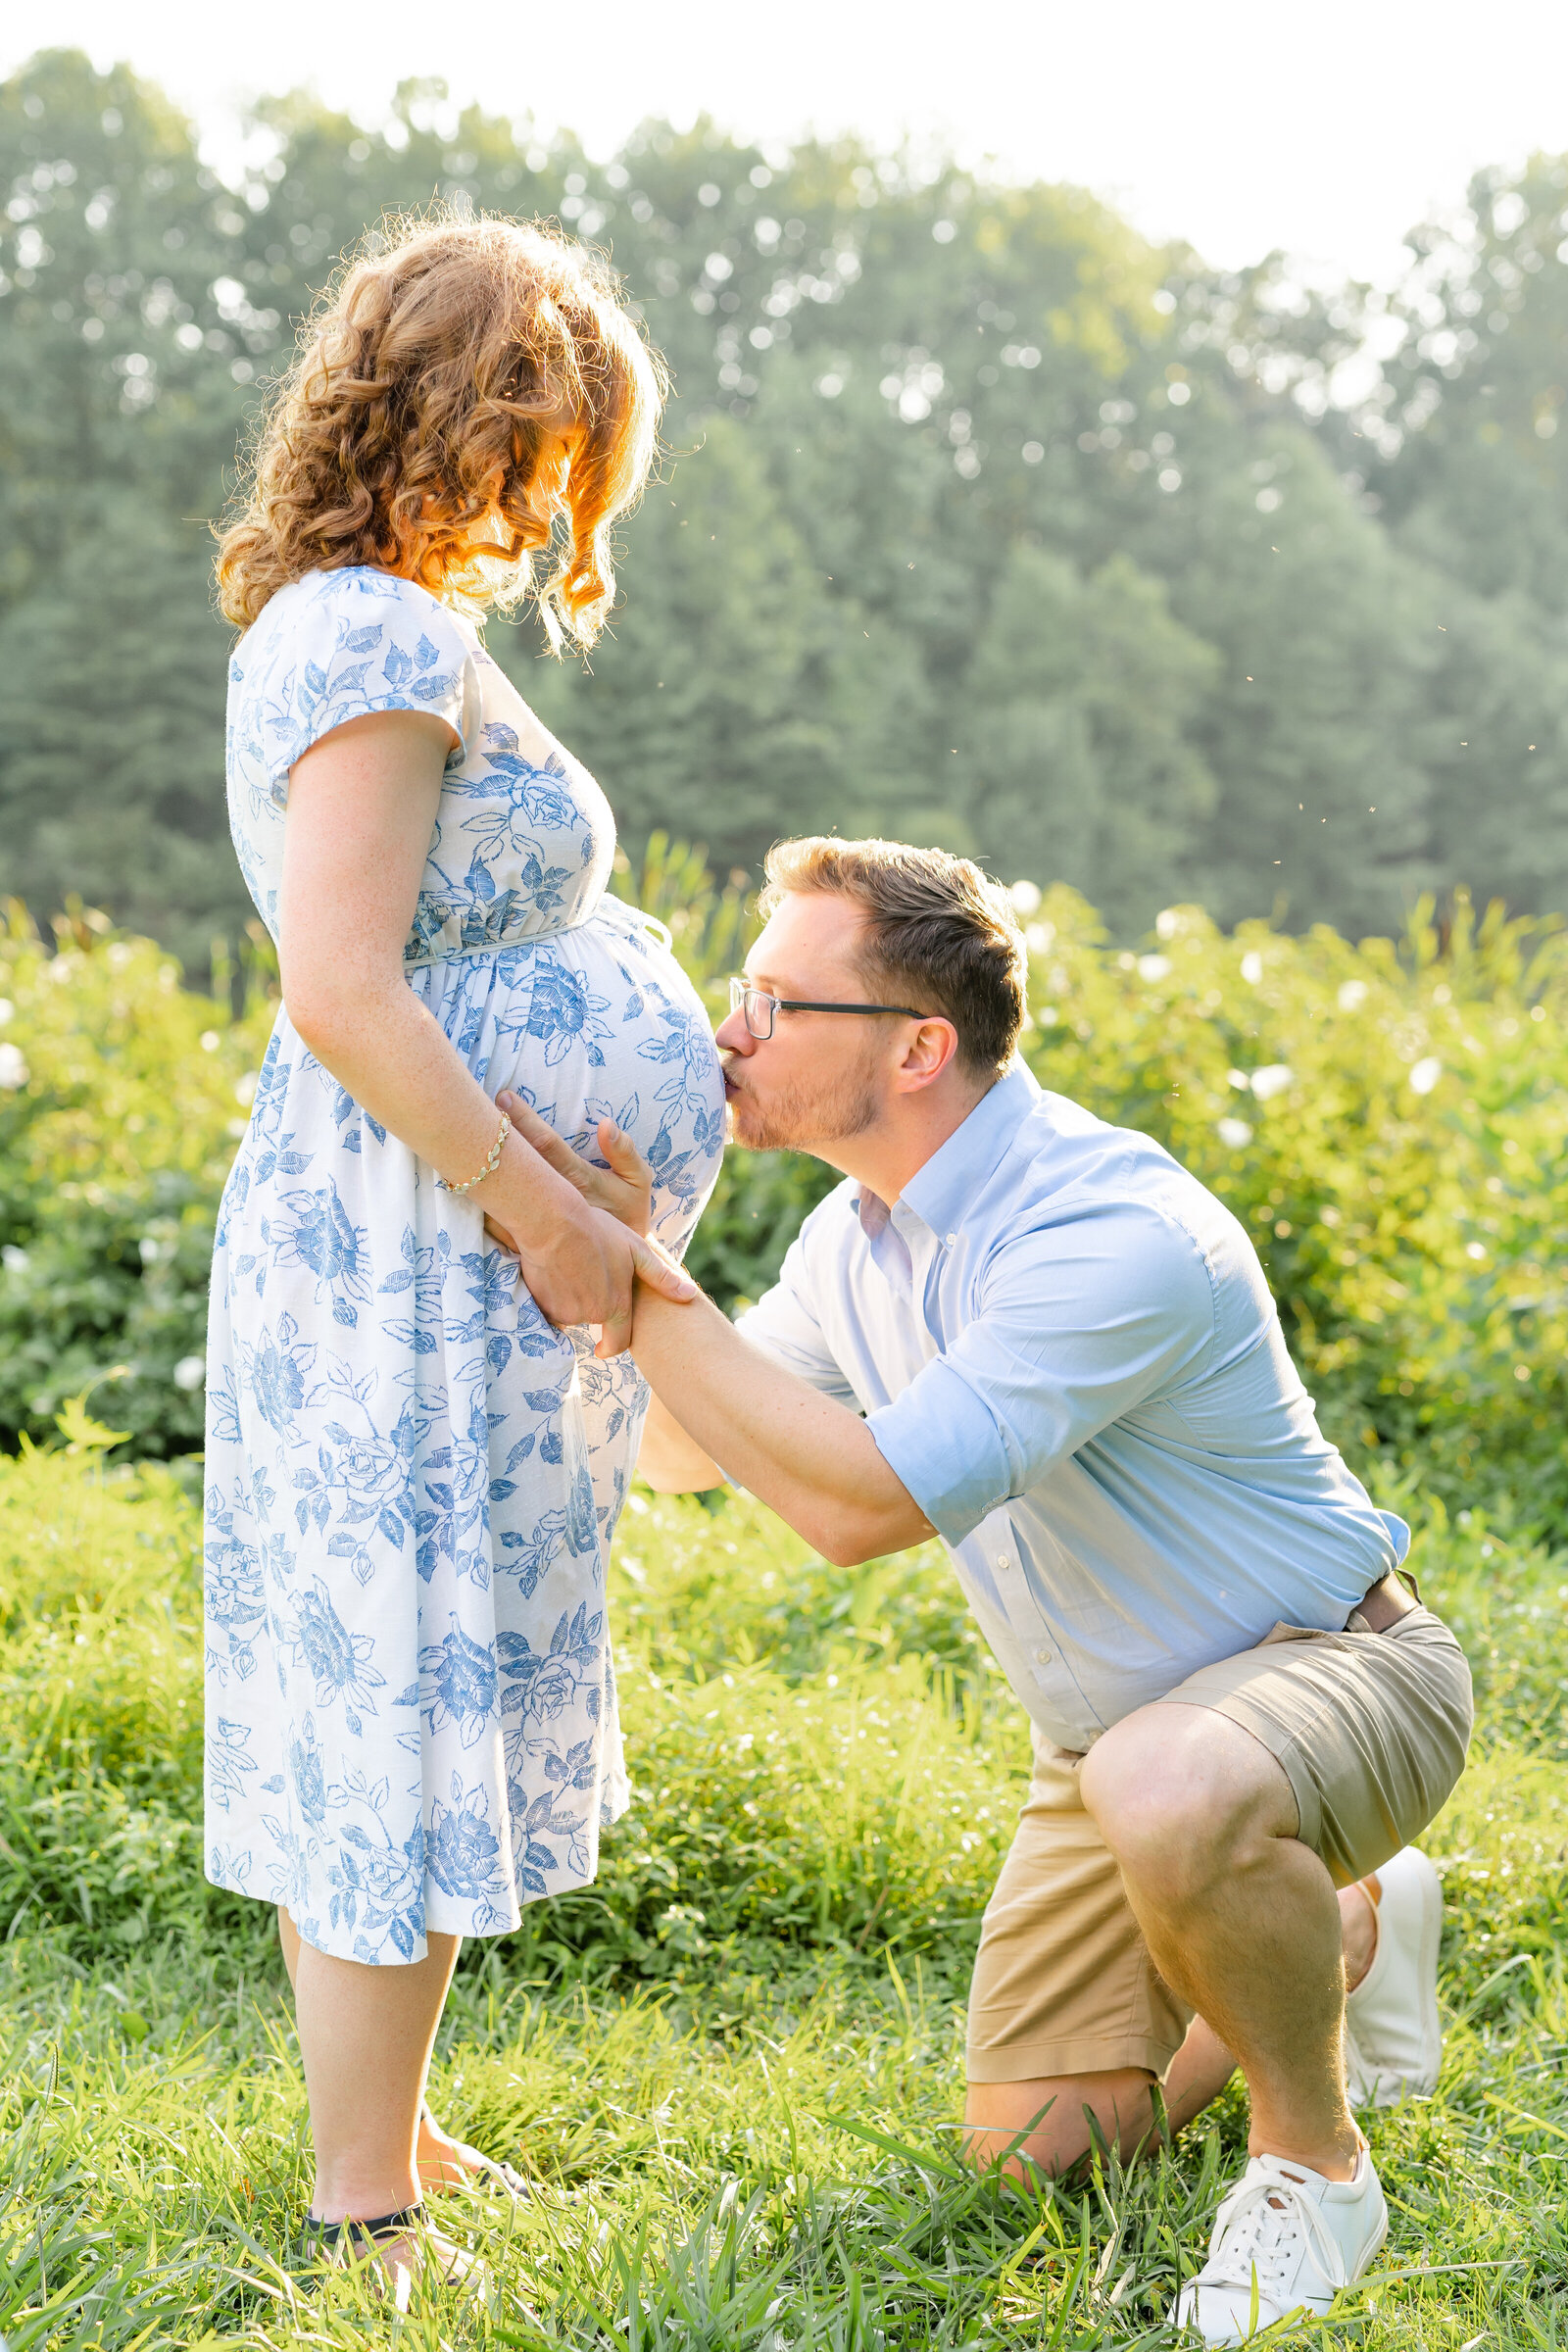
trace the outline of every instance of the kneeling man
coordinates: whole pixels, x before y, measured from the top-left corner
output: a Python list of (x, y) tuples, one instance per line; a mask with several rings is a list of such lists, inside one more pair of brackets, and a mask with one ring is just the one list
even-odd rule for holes
[(1235, 1217), (1157, 1145), (1042, 1090), (1013, 1054), (1024, 1011), (1025, 951), (1008, 901), (968, 862), (901, 845), (820, 839), (783, 844), (768, 859), (765, 920), (719, 1034), (736, 1141), (811, 1152), (847, 1178), (807, 1219), (774, 1287), (734, 1328), (717, 1308), (639, 1294), (633, 1351), (654, 1392), (641, 1464), (666, 1490), (736, 1479), (836, 1563), (855, 1564), (939, 1535), (1035, 1731), (1033, 1785), (984, 1923), (969, 2006), (967, 2128), (976, 2160), (1010, 2149), (1054, 2172), (1087, 2149), (1086, 2112), (1128, 2150), (1152, 2130), (1154, 2082), (1178, 2127), (1216, 2095), (1239, 2062), (1251, 2093), (1250, 2163), (1221, 2207), (1209, 2257), (1172, 2316), (1219, 2344), (1266, 2325), (1295, 2309), (1318, 2312), (1369, 2267), (1388, 2230), (1384, 2194), (1346, 2099), (1347, 1976), (1366, 1980), (1353, 2055), (1364, 2095), (1431, 2089), (1437, 2062), (1435, 1874), (1407, 1845), (1440, 1810), (1461, 1772), (1471, 1722), (1470, 1676), (1456, 1641), (1396, 1576), (1409, 1531), (1377, 1508), (1317, 1428), (1252, 1246)]

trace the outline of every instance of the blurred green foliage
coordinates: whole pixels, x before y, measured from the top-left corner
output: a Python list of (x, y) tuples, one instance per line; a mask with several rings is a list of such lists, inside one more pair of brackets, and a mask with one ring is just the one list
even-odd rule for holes
[(53, 49), (0, 83), (0, 886), (50, 911), (73, 890), (202, 969), (215, 929), (238, 940), (248, 911), (228, 842), (221, 782), (226, 633), (210, 609), (208, 518), (220, 510), (242, 429), (338, 258), (386, 211), (445, 201), (549, 218), (609, 251), (675, 372), (665, 469), (625, 532), (621, 605), (591, 663), (544, 662), (533, 625), (494, 624), (489, 643), (561, 737), (597, 770), (635, 853), (660, 827), (707, 844), (719, 869), (750, 866), (781, 832), (878, 830), (980, 853), (1004, 873), (1073, 884), (1130, 940), (1172, 899), (1200, 901), (1227, 925), (1276, 909), (1290, 928), (1324, 918), (1348, 935), (1396, 929), (1418, 893), (1466, 883), (1523, 912), (1568, 906), (1568, 455), (1563, 383), (1565, 158), (1478, 177), (1463, 220), (1413, 236), (1421, 258), (1402, 291), (1304, 287), (1278, 257), (1248, 272), (1216, 272), (1179, 243), (1156, 248), (1080, 189), (1023, 185), (847, 138), (763, 154), (701, 122), (683, 132), (650, 122), (610, 159), (410, 82), (384, 125), (368, 130), (301, 92), (260, 104), (235, 187), (201, 163), (194, 129), (152, 84)]
[(252, 968), (242, 1015), (232, 1013), (236, 977), (219, 962), (213, 998), (184, 990), (176, 962), (153, 942), (113, 934), (102, 914), (67, 916), (44, 938), (15, 904), (0, 926), (0, 1439), (48, 1429), (66, 1396), (113, 1376), (114, 1410), (139, 1454), (182, 1453), (202, 1445), (206, 1301), (217, 1204), (249, 1102), (273, 1010)]
[(1349, 944), (1322, 926), (1298, 939), (1250, 923), (1227, 937), (1197, 907), (1162, 911), (1149, 953), (1112, 952), (1081, 900), (1058, 889), (1028, 923), (1034, 1009), (1028, 1055), (1042, 1081), (1115, 1122), (1152, 1132), (1238, 1213), (1260, 1251), (1294, 1351), (1330, 1434), (1359, 1465), (1395, 1463), (1460, 1505), (1496, 1491), (1530, 1495), (1532, 1509), (1559, 1520), (1568, 1500), (1564, 1368), (1568, 1306), (1563, 1267), (1568, 1222), (1568, 934), (1555, 922), (1507, 921), (1495, 906), (1478, 923), (1462, 893), (1442, 935), (1423, 905), (1402, 941)]
[[(1360, 1468), (1410, 1476), (1457, 1508), (1499, 1495), (1558, 1524), (1568, 1504), (1565, 1242), (1568, 1222), (1568, 933), (1550, 921), (1474, 915), (1462, 895), (1441, 932), (1422, 907), (1401, 942), (1348, 943), (1322, 926), (1297, 938), (1255, 923), (1226, 935), (1198, 907), (1165, 908), (1143, 954), (1116, 948), (1076, 893), (1016, 888), (1030, 952), (1031, 1015), (1023, 1050), (1042, 1082), (1114, 1122), (1152, 1133), (1240, 1215), (1258, 1249), (1325, 1428)], [(220, 970), (218, 997), (184, 991), (169, 956), (78, 912), (46, 941), (14, 909), (0, 952), (0, 1433), (47, 1438), (64, 1397), (114, 1372), (106, 1406), (137, 1454), (179, 1454), (199, 1446), (207, 1269), (215, 1208), (272, 1015), (260, 955), (243, 977)], [(727, 1307), (766, 1287), (804, 1214), (837, 1180), (818, 1161), (732, 1151), (689, 1254), (694, 1272)], [(616, 872), (615, 884), (661, 917), (715, 1015), (753, 920), (738, 884), (714, 885), (696, 853), (656, 836), (641, 869)]]

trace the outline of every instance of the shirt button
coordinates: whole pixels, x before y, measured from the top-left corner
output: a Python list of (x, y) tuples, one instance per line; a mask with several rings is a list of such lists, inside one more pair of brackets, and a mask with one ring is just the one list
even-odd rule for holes
[(950, 1233), (946, 1238), (946, 1247), (955, 1247), (957, 1239), (956, 1233)]
[(1005, 1571), (1011, 1568), (1012, 1563), (1009, 1555), (1004, 1553), (997, 1557), (996, 1565), (999, 1571)]
[(1052, 1663), (1053, 1653), (1049, 1647), (1043, 1645), (1036, 1648), (1033, 1654), (1036, 1663), (1043, 1666)]

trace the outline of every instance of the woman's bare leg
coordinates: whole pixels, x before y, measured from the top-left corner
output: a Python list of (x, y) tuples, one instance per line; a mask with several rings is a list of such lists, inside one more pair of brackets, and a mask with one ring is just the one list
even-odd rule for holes
[[(461, 1939), (431, 1933), (423, 1962), (376, 1967), (333, 1957), (296, 1939), (293, 1970), (297, 2018), (317, 2158), (317, 2181), (311, 2209), (319, 2221), (370, 2218), (411, 2205), (418, 2196), (416, 2145), (426, 2071)], [(290, 1934), (283, 1930), (286, 1959)]]
[[(426, 2104), (421, 2081), (415, 2167), (422, 2191), (462, 2185), (484, 2171), (484, 2159), (474, 2150), (453, 2139), (433, 2119)], [(278, 1906), (279, 1939), (291, 1985), (296, 1987), (301, 1940), (296, 1926), (286, 1908)], [(395, 2210), (390, 2205), (376, 2210)]]

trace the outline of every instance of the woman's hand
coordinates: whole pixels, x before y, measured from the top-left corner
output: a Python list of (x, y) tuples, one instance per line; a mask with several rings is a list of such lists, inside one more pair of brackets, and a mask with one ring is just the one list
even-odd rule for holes
[(585, 1323), (601, 1326), (595, 1353), (605, 1358), (618, 1353), (631, 1345), (634, 1290), (639, 1279), (678, 1304), (698, 1297), (697, 1285), (651, 1244), (602, 1208), (587, 1206), (581, 1220), (555, 1219), (544, 1234), (525, 1246), (508, 1234), (505, 1238), (516, 1251), (528, 1290), (547, 1318), (559, 1328)]
[(512, 1119), (514, 1130), (551, 1168), (570, 1182), (592, 1207), (604, 1210), (641, 1238), (646, 1237), (651, 1217), (653, 1176), (634, 1145), (611, 1120), (601, 1121), (596, 1133), (609, 1167), (600, 1168), (583, 1158), (522, 1101), (506, 1089), (496, 1096), (497, 1106)]
[[(653, 1174), (628, 1137), (608, 1119), (599, 1123), (598, 1140), (609, 1166), (603, 1169), (583, 1158), (521, 1100), (506, 1089), (495, 1100), (511, 1119), (516, 1137), (582, 1197), (597, 1234), (618, 1235), (634, 1276), (676, 1302), (686, 1303), (699, 1295), (696, 1286), (659, 1245), (646, 1239), (651, 1213)], [(564, 1226), (550, 1236), (548, 1254), (519, 1246), (493, 1211), (486, 1215), (487, 1231), (518, 1253), (531, 1292), (552, 1322), (598, 1321), (603, 1326), (595, 1353), (608, 1358), (631, 1345), (632, 1297), (617, 1290), (612, 1315), (558, 1313), (554, 1298), (571, 1294), (572, 1275), (557, 1263), (566, 1237)], [(612, 1241), (601, 1271), (619, 1273), (623, 1261)]]

